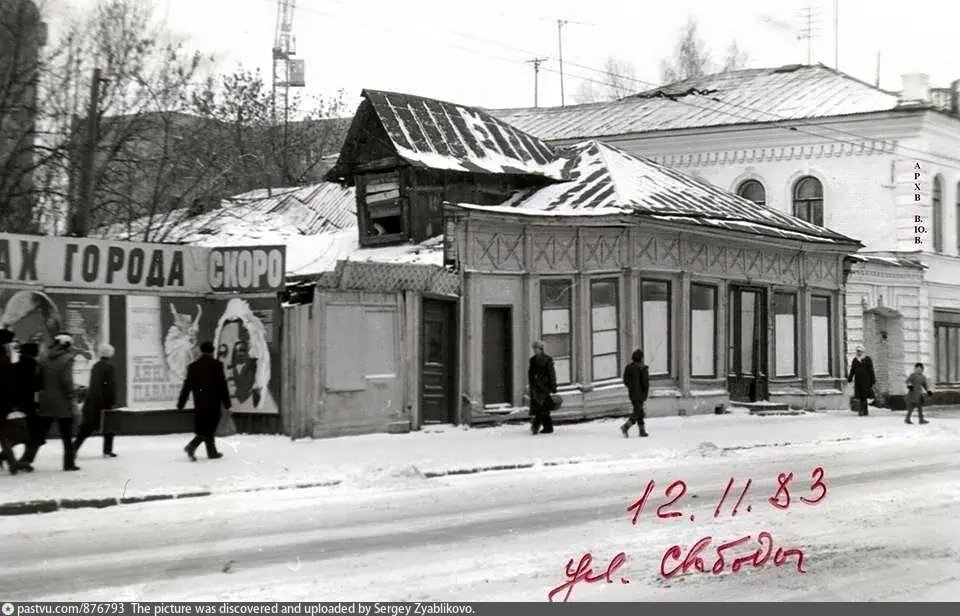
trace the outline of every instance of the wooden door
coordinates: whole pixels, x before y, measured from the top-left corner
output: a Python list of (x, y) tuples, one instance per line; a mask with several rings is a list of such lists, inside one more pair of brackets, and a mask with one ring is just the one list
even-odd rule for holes
[(483, 383), (482, 388), (484, 405), (512, 404), (512, 380), (513, 370), (512, 359), (513, 355), (512, 344), (512, 310), (508, 307), (489, 307), (484, 307), (483, 318), (482, 348), (483, 358)]
[(737, 286), (730, 289), (728, 320), (728, 388), (731, 401), (753, 402), (768, 399), (767, 307), (766, 292), (763, 288)]
[(422, 311), (421, 348), (421, 393), (420, 400), (422, 421), (426, 424), (435, 423), (453, 423), (455, 415), (455, 381), (457, 356), (456, 349), (456, 333), (454, 313), (456, 303), (424, 298)]

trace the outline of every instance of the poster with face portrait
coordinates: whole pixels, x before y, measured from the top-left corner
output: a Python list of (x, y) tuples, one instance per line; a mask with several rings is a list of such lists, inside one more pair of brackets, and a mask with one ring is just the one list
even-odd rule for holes
[(29, 343), (38, 344), (40, 357), (46, 353), (55, 336), (60, 333), (68, 333), (73, 337), (74, 361), (74, 384), (84, 387), (88, 385), (90, 371), (97, 358), (97, 348), (104, 342), (107, 329), (108, 297), (96, 294), (63, 293), (49, 292), (33, 289), (0, 289), (0, 325), (14, 332), (16, 341), (12, 348), (14, 361), (18, 361), (20, 344)]
[(241, 298), (219, 299), (142, 296), (126, 296), (126, 317), (127, 407), (136, 410), (174, 409), (189, 365), (200, 356), (199, 344), (205, 340), (214, 343), (215, 355), (223, 364), (234, 412), (251, 413), (278, 413), (280, 355), (276, 331), (279, 321), (279, 301), (275, 298)]
[(222, 307), (213, 338), (216, 357), (223, 363), (234, 412), (278, 414), (279, 355), (275, 337), (276, 317), (275, 299), (256, 299), (230, 298)]

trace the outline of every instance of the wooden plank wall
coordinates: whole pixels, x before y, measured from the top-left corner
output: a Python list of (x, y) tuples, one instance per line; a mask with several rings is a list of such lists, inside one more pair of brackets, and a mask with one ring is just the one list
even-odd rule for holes
[(291, 306), (284, 309), (283, 371), (284, 377), (283, 381), (284, 393), (281, 413), (284, 433), (294, 439), (313, 437), (315, 425), (322, 416), (322, 386), (323, 380), (321, 360), (322, 350), (322, 322), (323, 308), (316, 301), (312, 304)]

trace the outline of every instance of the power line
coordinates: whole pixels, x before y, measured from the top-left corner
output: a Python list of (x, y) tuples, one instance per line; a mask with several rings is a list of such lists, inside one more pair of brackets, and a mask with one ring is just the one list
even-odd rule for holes
[[(893, 141), (864, 136), (860, 134), (826, 125), (821, 121), (804, 122), (803, 127), (780, 124), (794, 121), (771, 112), (739, 103), (728, 102), (715, 97), (707, 98), (718, 104), (755, 113), (763, 114), (772, 118), (764, 124), (770, 124), (769, 128), (780, 128), (840, 144), (861, 146), (862, 143), (832, 137), (804, 130), (804, 128), (819, 128), (839, 134), (847, 135), (857, 140), (875, 142), (899, 151), (905, 157), (930, 164), (960, 170), (960, 158), (951, 157), (908, 147)], [(567, 65), (610, 77), (614, 77), (657, 88), (661, 86), (638, 78), (567, 61)], [(527, 54), (535, 54), (532, 51), (452, 30), (446, 30), (451, 34)], [(517, 64), (526, 64), (527, 61), (495, 55), (470, 47), (447, 43), (448, 46), (490, 58)], [(718, 112), (716, 108), (702, 106), (682, 98), (665, 96), (671, 101), (703, 111)], [(352, 23), (381, 31), (398, 32), (393, 28), (387, 28), (351, 19)], [(729, 116), (755, 123), (759, 121), (755, 117), (726, 111)], [(304, 6), (302, 10), (316, 14), (344, 18), (342, 14), (322, 12)], [(572, 75), (583, 81), (605, 86), (607, 82), (580, 75)], [(929, 155), (941, 157), (941, 162), (918, 156), (907, 155), (904, 151), (912, 151), (925, 156)], [(325, 0), (345, 7), (351, 6), (339, 0)], [(558, 70), (543, 66), (540, 70), (559, 74)], [(943, 160), (955, 161), (957, 165), (945, 164)], [(435, 35), (436, 29), (424, 30)]]

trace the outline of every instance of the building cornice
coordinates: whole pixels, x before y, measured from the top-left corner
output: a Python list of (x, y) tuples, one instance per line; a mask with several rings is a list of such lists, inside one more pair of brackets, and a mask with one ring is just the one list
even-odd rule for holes
[(649, 157), (662, 165), (677, 168), (688, 168), (735, 165), (801, 160), (814, 160), (895, 154), (898, 142), (871, 139), (854, 142), (839, 142), (833, 141), (816, 144), (731, 149), (709, 152), (681, 153)]

